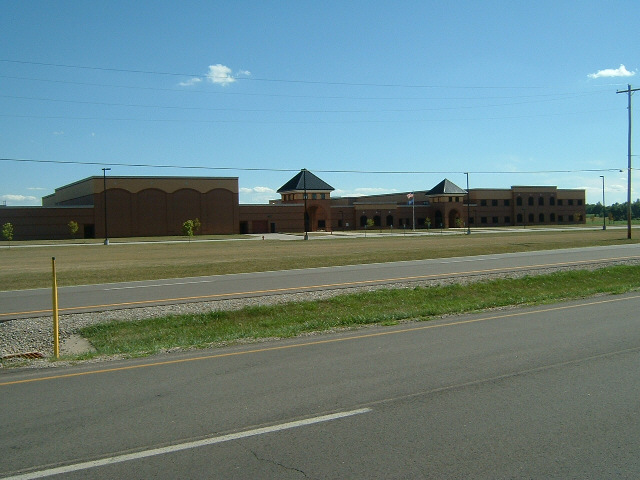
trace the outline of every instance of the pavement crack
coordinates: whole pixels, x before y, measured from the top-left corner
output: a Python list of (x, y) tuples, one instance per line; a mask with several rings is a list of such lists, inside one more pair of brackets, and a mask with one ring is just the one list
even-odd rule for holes
[(305, 478), (309, 478), (305, 472), (297, 468), (285, 465), (283, 463), (270, 459), (259, 456), (254, 450), (249, 449), (249, 452), (253, 455), (255, 459), (261, 462), (268, 463), (272, 464), (284, 469), (295, 472), (299, 473)]

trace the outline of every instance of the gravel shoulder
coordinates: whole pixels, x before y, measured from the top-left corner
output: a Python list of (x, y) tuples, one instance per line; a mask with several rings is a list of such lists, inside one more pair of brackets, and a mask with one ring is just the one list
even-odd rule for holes
[[(517, 278), (529, 275), (543, 275), (559, 271), (578, 270), (594, 270), (613, 265), (636, 265), (640, 261), (627, 260), (623, 261), (600, 262), (590, 265), (568, 266), (462, 277), (456, 276), (449, 279), (360, 287), (323, 291), (273, 295), (260, 297), (214, 301), (106, 311), (88, 314), (61, 315), (59, 319), (60, 355), (78, 355), (92, 350), (90, 343), (78, 334), (79, 330), (87, 325), (117, 321), (131, 321), (161, 316), (191, 314), (220, 310), (236, 310), (248, 306), (281, 304), (290, 302), (311, 301), (352, 293), (377, 290), (384, 288), (412, 288), (418, 286), (430, 286), (454, 284), (464, 284), (500, 278)], [(14, 365), (37, 367), (65, 365), (66, 362), (50, 362), (45, 358), (53, 355), (52, 325), (52, 316), (8, 321), (0, 324), (0, 367)], [(33, 354), (44, 358), (25, 360), (24, 354)]]

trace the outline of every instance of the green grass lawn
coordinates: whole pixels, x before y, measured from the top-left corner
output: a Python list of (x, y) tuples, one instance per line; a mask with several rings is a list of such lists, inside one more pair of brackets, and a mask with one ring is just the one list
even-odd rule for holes
[(637, 240), (627, 240), (625, 230), (538, 231), (523, 229), (515, 232), (494, 234), (407, 236), (340, 238), (306, 241), (286, 241), (232, 240), (227, 241), (160, 243), (151, 241), (139, 244), (114, 242), (108, 246), (100, 244), (72, 244), (60, 241), (57, 245), (27, 248), (0, 248), (0, 290), (8, 290), (49, 287), (51, 283), (51, 258), (56, 257), (57, 282), (61, 286), (223, 274), (423, 259), (511, 252), (632, 243)]
[(342, 295), (319, 301), (290, 303), (276, 306), (250, 307), (235, 311), (219, 311), (193, 315), (173, 316), (129, 322), (116, 322), (86, 327), (79, 332), (90, 341), (97, 351), (96, 355), (122, 354), (132, 356), (147, 355), (174, 348), (201, 348), (263, 338), (287, 338), (306, 333), (373, 324), (389, 325), (408, 320), (427, 320), (444, 315), (465, 313), (506, 306), (543, 304), (606, 293), (615, 294), (640, 289), (640, 266), (614, 266), (595, 271), (574, 271), (514, 279), (503, 279), (470, 284), (438, 287), (418, 287), (410, 289), (387, 289), (364, 293)]

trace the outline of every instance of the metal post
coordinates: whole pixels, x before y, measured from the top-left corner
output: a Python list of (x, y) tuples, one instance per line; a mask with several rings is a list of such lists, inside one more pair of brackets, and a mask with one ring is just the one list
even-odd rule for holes
[(52, 300), (53, 322), (53, 351), (55, 358), (59, 358), (59, 323), (58, 306), (57, 283), (55, 261), (55, 257), (52, 257)]
[(108, 233), (107, 226), (107, 200), (106, 177), (106, 171), (110, 171), (112, 168), (102, 168), (103, 172), (103, 190), (104, 200), (104, 226), (105, 236), (104, 245), (109, 245)]
[(469, 173), (465, 171), (466, 179), (467, 200), (467, 233), (469, 236), (471, 232), (470, 229), (470, 203), (469, 182)]
[(302, 169), (303, 175), (303, 185), (304, 213), (304, 228), (305, 232), (304, 236), (304, 240), (308, 240), (307, 225), (308, 220), (307, 217), (307, 201), (306, 180), (306, 169)]
[(640, 90), (640, 88), (632, 89), (629, 83), (627, 90), (617, 91), (616, 93), (628, 93), (628, 178), (627, 207), (627, 217), (628, 231), (627, 235), (628, 239), (632, 239), (631, 230), (631, 187), (632, 181), (631, 177), (632, 173), (632, 103), (631, 98), (633, 92)]
[(606, 219), (605, 212), (606, 214), (605, 204), (605, 176), (601, 175), (602, 181), (602, 204), (603, 224), (603, 230), (606, 230)]

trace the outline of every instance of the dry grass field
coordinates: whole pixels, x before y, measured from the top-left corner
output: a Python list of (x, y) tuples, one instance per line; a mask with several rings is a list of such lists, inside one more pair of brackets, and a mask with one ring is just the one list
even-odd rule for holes
[(51, 285), (51, 258), (55, 256), (59, 286), (248, 272), (447, 257), (629, 243), (637, 240), (626, 240), (626, 230), (537, 231), (525, 229), (495, 234), (398, 236), (359, 238), (335, 237), (331, 239), (312, 239), (308, 241), (289, 241), (242, 239), (234, 238), (222, 241), (161, 243), (157, 242), (128, 243), (121, 240), (107, 246), (97, 243), (80, 245), (62, 242), (55, 245), (24, 248), (23, 244), (14, 242), (10, 249), (5, 241), (0, 244), (0, 290), (10, 290), (46, 287)]

